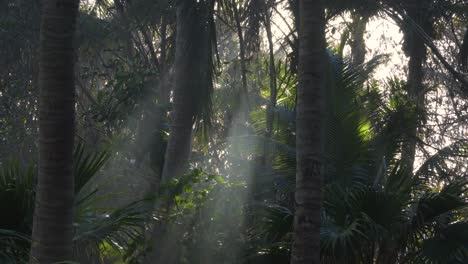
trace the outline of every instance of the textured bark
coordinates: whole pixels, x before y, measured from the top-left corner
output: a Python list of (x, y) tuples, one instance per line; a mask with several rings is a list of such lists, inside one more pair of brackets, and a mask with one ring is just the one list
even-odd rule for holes
[(357, 67), (365, 62), (366, 48), (364, 37), (366, 26), (369, 20), (369, 16), (362, 16), (356, 13), (352, 14), (353, 21), (351, 27), (351, 60), (353, 67)]
[(192, 129), (196, 112), (195, 91), (193, 83), (200, 77), (196, 69), (200, 69), (201, 65), (197, 57), (199, 45), (196, 44), (196, 40), (202, 38), (197, 33), (201, 24), (198, 14), (196, 1), (190, 0), (188, 1), (181, 1), (177, 8), (177, 25), (176, 48), (174, 81), (173, 98), (173, 111), (171, 114), (171, 127), (162, 179), (163, 183), (172, 178), (177, 178), (183, 174), (187, 168), (191, 149), (191, 141)]
[(324, 5), (323, 1), (313, 1), (299, 0), (300, 10), (299, 45), (299, 80), (297, 104), (297, 117), (296, 140), (297, 162), (295, 202), (296, 203), (294, 223), (294, 241), (291, 256), (291, 264), (320, 264), (320, 212), (322, 204), (323, 166), (323, 123), (322, 119), (324, 112), (324, 86), (327, 61), (325, 47), (325, 35), (324, 31), (325, 23)]
[(72, 172), (74, 129), (74, 105), (75, 101), (74, 80), (74, 64), (73, 43), (79, 0), (48, 0), (43, 2), (43, 6), (40, 39), (40, 50), (39, 83), (40, 90), (39, 105), (39, 171), (35, 205), (34, 220), (32, 236), (33, 240), (30, 258), (30, 263), (52, 263), (62, 261), (71, 260), (72, 254), (74, 182)]
[[(413, 105), (415, 111), (411, 122), (409, 122), (405, 132), (404, 141), (401, 158), (403, 167), (410, 172), (413, 172), (416, 151), (416, 147), (418, 139), (418, 129), (420, 122), (419, 117), (417, 113), (424, 111), (424, 99), (425, 97), (423, 83), (424, 74), (423, 67), (423, 63), (426, 61), (427, 53), (426, 47), (424, 41), (418, 33), (417, 33), (414, 25), (409, 25), (405, 32), (405, 52), (409, 58), (407, 84), (406, 88), (409, 100)], [(421, 7), (428, 6), (423, 3), (428, 0), (413, 0), (408, 9), (408, 15), (421, 29), (430, 34), (431, 26), (427, 20), (426, 16), (427, 16), (425, 9)]]
[[(162, 184), (172, 179), (181, 177), (188, 168), (191, 150), (192, 130), (200, 101), (199, 88), (206, 83), (206, 79), (211, 68), (211, 64), (207, 64), (209, 54), (205, 48), (210, 44), (207, 7), (207, 2), (194, 0), (179, 1), (177, 8), (177, 28), (173, 98), (173, 110), (171, 116), (171, 125), (162, 178)], [(155, 225), (153, 232), (153, 249), (148, 258), (148, 263), (159, 263), (170, 264), (178, 262), (180, 248), (177, 244), (182, 234), (164, 218)], [(172, 206), (171, 202), (158, 202), (155, 207), (168, 209)]]

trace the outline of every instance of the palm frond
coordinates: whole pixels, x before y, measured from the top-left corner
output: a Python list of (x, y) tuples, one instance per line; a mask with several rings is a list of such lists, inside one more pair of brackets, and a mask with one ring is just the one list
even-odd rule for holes
[[(150, 202), (144, 201), (135, 202), (118, 209), (100, 208), (102, 201), (112, 198), (114, 194), (100, 194), (99, 186), (90, 186), (93, 179), (109, 158), (109, 151), (88, 152), (83, 144), (79, 143), (75, 149), (74, 158), (74, 175), (76, 179), (76, 189), (78, 200), (75, 204), (75, 249), (77, 254), (94, 251), (97, 256), (101, 243), (107, 243), (118, 248), (128, 248), (131, 241), (142, 234), (144, 229), (143, 224), (146, 219), (146, 212), (148, 211)], [(29, 236), (31, 232), (34, 197), (34, 180), (36, 176), (35, 166), (30, 166), (26, 169), (22, 168), (18, 162), (12, 162), (2, 167), (0, 171), (0, 209), (4, 212), (8, 212), (8, 217), (0, 217), (0, 261), (7, 264), (10, 258), (15, 260), (10, 263), (26, 262), (29, 254), (30, 242)]]
[(33, 202), (34, 198), (33, 183), (35, 179), (35, 166), (30, 166), (25, 169), (16, 161), (13, 161), (3, 166), (0, 170), (0, 210), (3, 212), (8, 212), (8, 217), (0, 217), (0, 228), (14, 230), (17, 232), (28, 234), (31, 230), (30, 224), (32, 220)]
[(331, 56), (329, 74), (327, 81), (326, 124), (325, 122), (326, 144), (325, 152), (326, 162), (325, 179), (328, 181), (340, 181), (343, 185), (348, 185), (355, 180), (368, 181), (369, 172), (367, 166), (370, 162), (369, 149), (370, 140), (373, 136), (372, 126), (366, 112), (362, 108), (361, 98), (363, 93), (363, 82), (375, 68), (380, 63), (385, 59), (385, 56), (378, 56), (374, 58), (367, 63), (353, 68), (349, 62), (337, 56)]
[(78, 248), (90, 246), (97, 246), (105, 242), (118, 248), (128, 248), (133, 240), (137, 240), (144, 230), (144, 223), (147, 219), (147, 212), (151, 207), (151, 203), (144, 199), (143, 201), (135, 202), (111, 212), (103, 214), (90, 215), (81, 222), (77, 224), (74, 240)]
[(97, 174), (97, 173), (102, 167), (110, 158), (110, 154), (107, 150), (98, 152), (86, 153), (84, 143), (79, 142), (75, 148), (74, 153), (74, 167), (75, 185), (75, 192), (77, 193), (89, 182), (91, 178)]
[(27, 263), (28, 259), (29, 252), (31, 240), (29, 236), (12, 230), (6, 229), (0, 229), (0, 262), (5, 264), (22, 263)]
[(456, 263), (460, 264), (468, 262), (468, 222), (458, 222), (453, 224), (452, 224), (442, 230), (436, 232), (434, 236), (428, 239), (424, 240), (421, 251), (415, 259), (420, 262), (427, 263), (441, 264), (444, 263)]
[(459, 140), (441, 149), (436, 153), (428, 158), (418, 169), (415, 174), (416, 177), (428, 179), (437, 177), (440, 180), (451, 180), (449, 176), (453, 174), (446, 162), (448, 158), (455, 157), (460, 157), (464, 158), (468, 157), (468, 140)]
[(453, 213), (457, 210), (464, 208), (468, 205), (466, 198), (468, 182), (465, 180), (460, 180), (449, 183), (443, 187), (440, 191), (436, 191), (429, 189), (423, 193), (421, 195), (416, 201), (412, 208), (412, 215), (413, 213), (412, 221), (413, 231), (422, 228), (428, 225), (437, 224), (441, 218), (445, 215)]
[(34, 194), (33, 189), (34, 173), (35, 171), (33, 165), (25, 169), (21, 167), (19, 161), (13, 161), (3, 166), (0, 170), (0, 212), (6, 212), (5, 216), (0, 217), (0, 263), (26, 263), (28, 258), (30, 243), (30, 239), (32, 215)]

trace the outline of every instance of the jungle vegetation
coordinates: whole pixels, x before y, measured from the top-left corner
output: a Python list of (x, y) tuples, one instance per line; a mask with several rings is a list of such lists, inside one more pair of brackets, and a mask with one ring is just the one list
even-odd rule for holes
[(23, 0), (1, 0), (0, 13), (0, 263), (159, 263), (163, 264), (266, 263), (319, 264), (468, 263), (468, 2), (462, 0)]

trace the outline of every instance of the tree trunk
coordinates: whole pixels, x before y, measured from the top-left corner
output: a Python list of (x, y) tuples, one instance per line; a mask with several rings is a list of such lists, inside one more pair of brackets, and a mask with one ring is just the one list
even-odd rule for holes
[(273, 35), (271, 29), (271, 14), (269, 14), (267, 9), (265, 16), (265, 27), (267, 34), (268, 43), (269, 49), (269, 68), (270, 90), (270, 99), (266, 111), (266, 129), (265, 133), (264, 154), (264, 160), (263, 162), (267, 170), (270, 170), (272, 166), (271, 150), (271, 140), (273, 132), (274, 118), (274, 110), (277, 104), (277, 91), (276, 70), (274, 52)]
[(75, 93), (74, 88), (74, 54), (73, 43), (79, 0), (48, 0), (43, 2), (43, 6), (40, 37), (40, 62), (39, 85), (40, 89), (39, 106), (39, 171), (35, 205), (34, 220), (32, 237), (33, 241), (30, 258), (30, 263), (53, 263), (72, 259), (74, 180), (72, 173), (74, 130)]
[(114, 5), (118, 16), (121, 21), (122, 29), (124, 32), (126, 36), (125, 42), (125, 47), (126, 55), (128, 60), (132, 60), (135, 56), (136, 52), (135, 48), (133, 44), (133, 37), (132, 32), (128, 30), (128, 26), (129, 24), (128, 19), (125, 13), (125, 9), (124, 4), (122, 0), (114, 0)]
[(376, 264), (392, 264), (397, 263), (398, 257), (398, 242), (396, 241), (392, 238), (387, 238), (389, 239), (384, 242), (380, 243), (379, 249), (378, 252), (378, 256), (376, 260)]
[(165, 163), (163, 173), (162, 181), (165, 182), (170, 179), (179, 177), (184, 173), (187, 168), (191, 149), (191, 141), (192, 129), (196, 113), (196, 103), (194, 99), (195, 91), (193, 83), (200, 77), (196, 72), (201, 66), (196, 55), (198, 52), (199, 45), (193, 43), (201, 37), (195, 32), (201, 32), (198, 28), (201, 24), (200, 20), (197, 13), (197, 3), (193, 0), (188, 1), (182, 1), (177, 8), (177, 25), (176, 48), (174, 84), (173, 97), (173, 110), (171, 114), (171, 124)]
[(170, 94), (169, 75), (169, 62), (167, 59), (167, 50), (169, 42), (168, 41), (168, 19), (167, 14), (163, 14), (162, 18), (161, 29), (161, 36), (160, 53), (161, 71), (162, 77), (161, 84), (159, 88), (159, 95), (161, 104), (165, 107), (170, 103)]
[(265, 14), (265, 25), (269, 47), (269, 68), (270, 90), (270, 101), (267, 110), (267, 118), (266, 137), (269, 138), (271, 137), (272, 133), (274, 113), (274, 107), (276, 107), (277, 101), (277, 92), (276, 71), (274, 57), (274, 50), (273, 37), (271, 29), (271, 18), (269, 14)]
[(324, 86), (327, 60), (325, 47), (325, 18), (323, 1), (314, 1), (302, 0), (298, 2), (300, 6), (299, 49), (299, 64), (297, 108), (296, 148), (297, 154), (297, 167), (295, 201), (296, 205), (294, 223), (294, 242), (292, 247), (291, 264), (320, 264), (320, 213), (322, 202), (323, 168), (323, 124), (322, 120), (324, 112)]
[[(211, 58), (206, 49), (210, 43), (210, 27), (208, 23), (208, 1), (186, 0), (178, 2), (177, 11), (177, 28), (176, 45), (173, 99), (173, 110), (171, 116), (171, 125), (162, 178), (163, 184), (172, 179), (181, 177), (187, 171), (191, 151), (192, 131), (195, 119), (201, 103), (199, 93), (202, 85), (207, 84), (206, 79), (212, 69), (208, 63)], [(153, 231), (153, 250), (150, 255), (151, 263), (162, 263), (166, 264), (177, 263), (180, 256), (177, 252), (180, 248), (177, 244), (182, 235), (168, 223), (167, 219), (162, 219), (155, 227)], [(156, 207), (170, 208), (173, 204), (169, 202), (165, 204), (157, 203)]]
[(242, 89), (240, 95), (240, 113), (241, 121), (244, 122), (248, 119), (248, 115), (250, 111), (250, 106), (248, 98), (247, 74), (246, 57), (245, 45), (243, 33), (239, 14), (237, 6), (236, 1), (232, 0), (231, 3), (234, 13), (234, 17), (236, 24), (237, 33), (239, 40), (240, 55), (241, 73)]
[(362, 16), (356, 13), (352, 14), (353, 21), (351, 27), (351, 61), (354, 68), (361, 65), (365, 62), (366, 48), (364, 37), (366, 26), (369, 20), (369, 16)]
[(460, 64), (462, 71), (468, 72), (468, 27), (467, 25), (465, 32), (462, 44), (460, 48), (459, 57)]
[(423, 64), (426, 60), (427, 54), (426, 47), (420, 33), (416, 32), (415, 23), (428, 34), (430, 34), (431, 26), (425, 17), (428, 15), (423, 7), (429, 5), (423, 3), (427, 0), (415, 0), (409, 6), (408, 15), (412, 20), (405, 32), (405, 41), (404, 46), (406, 54), (409, 58), (406, 90), (408, 94), (408, 98), (412, 105), (414, 111), (410, 111), (411, 116), (404, 137), (404, 141), (401, 158), (402, 162), (402, 167), (406, 169), (409, 173), (413, 172), (416, 151), (416, 147), (418, 139), (418, 129), (420, 122), (420, 113), (424, 111), (424, 101), (425, 97), (423, 83), (424, 73), (423, 68)]

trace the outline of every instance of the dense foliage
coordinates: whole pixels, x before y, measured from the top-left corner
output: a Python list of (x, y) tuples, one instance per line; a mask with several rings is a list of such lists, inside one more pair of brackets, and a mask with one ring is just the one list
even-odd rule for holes
[[(294, 235), (293, 230), (297, 163), (296, 127), (299, 65), (299, 0), (205, 0), (184, 2), (172, 0), (81, 0), (75, 40), (75, 139), (73, 169), (75, 193), (73, 231), (73, 262), (87, 263), (289, 263)], [(311, 125), (323, 134), (323, 201), (320, 218), (320, 254), (322, 263), (468, 263), (468, 4), (461, 0), (356, 0), (350, 1), (334, 0), (325, 2), (327, 52), (323, 123)], [(29, 261), (38, 177), (39, 121), (39, 37), (42, 1), (5, 0), (0, 3), (0, 190), (0, 263), (25, 263)], [(183, 150), (173, 149), (175, 131), (184, 125), (188, 128), (188, 165), (184, 164)], [(168, 164), (180, 165), (181, 174), (171, 171)]]

